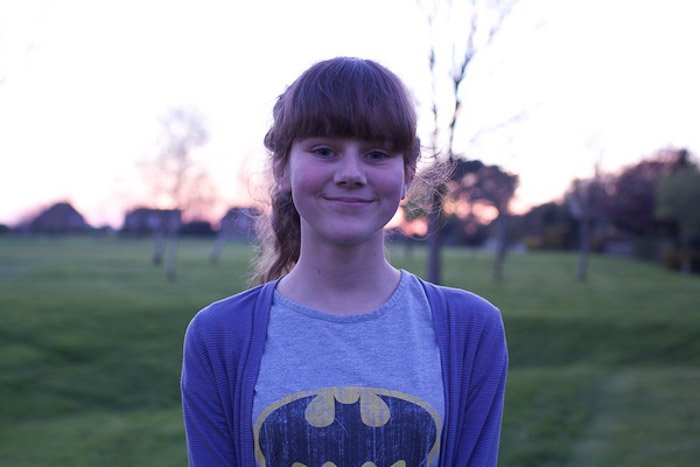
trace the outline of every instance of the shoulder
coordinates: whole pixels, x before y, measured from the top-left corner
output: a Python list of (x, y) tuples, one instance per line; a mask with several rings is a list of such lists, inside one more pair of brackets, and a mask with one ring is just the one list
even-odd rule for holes
[(424, 280), (420, 279), (430, 303), (436, 323), (442, 323), (454, 330), (458, 329), (473, 333), (478, 333), (489, 330), (502, 333), (503, 325), (500, 309), (483, 297), (472, 292), (457, 288), (437, 285)]
[(252, 288), (212, 303), (199, 311), (191, 320), (187, 329), (187, 340), (223, 340), (228, 341), (232, 338), (239, 337), (249, 333), (255, 319), (255, 315), (264, 305), (264, 301), (269, 298), (270, 302), (274, 284), (270, 283)]
[(192, 321), (198, 325), (203, 326), (219, 325), (234, 320), (244, 319), (248, 311), (254, 308), (261, 293), (263, 286), (258, 286), (214, 302), (202, 309), (195, 315)]
[(463, 289), (445, 286), (437, 285), (419, 278), (432, 305), (437, 305), (448, 308), (451, 312), (463, 314), (477, 314), (484, 317), (495, 316), (500, 316), (500, 312), (498, 308), (485, 298), (475, 293)]
[(236, 318), (255, 306), (264, 286), (260, 285), (214, 302), (205, 307), (196, 314), (194, 319), (203, 323), (214, 323)]
[(485, 317), (498, 315), (500, 317), (500, 312), (498, 308), (485, 298), (472, 292), (462, 289), (444, 286), (434, 286), (444, 295), (449, 307), (454, 309), (455, 311), (463, 313), (467, 312), (472, 313), (476, 313)]

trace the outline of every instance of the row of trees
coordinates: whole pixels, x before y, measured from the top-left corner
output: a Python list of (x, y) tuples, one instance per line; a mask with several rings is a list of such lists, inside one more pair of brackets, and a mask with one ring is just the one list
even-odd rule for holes
[(578, 225), (580, 251), (579, 278), (585, 278), (588, 251), (592, 248), (599, 248), (612, 240), (623, 239), (630, 245), (638, 256), (647, 257), (666, 255), (665, 261), (673, 262), (676, 257), (680, 268), (688, 273), (691, 269), (694, 255), (700, 245), (700, 169), (688, 150), (669, 148), (659, 151), (651, 157), (629, 166), (618, 173), (605, 173), (599, 170), (591, 178), (574, 180), (565, 197), (565, 206)]
[[(595, 171), (594, 176), (573, 180), (561, 201), (553, 201), (534, 207), (523, 215), (511, 215), (507, 208), (517, 187), (518, 177), (494, 165), (485, 165), (482, 161), (459, 159), (454, 162), (453, 171), (442, 192), (438, 225), (441, 244), (482, 246), (488, 242), (495, 253), (494, 278), (499, 281), (503, 276), (503, 263), (507, 249), (519, 244), (526, 249), (579, 250), (579, 260), (576, 275), (579, 280), (585, 280), (588, 272), (588, 257), (591, 252), (604, 252), (665, 261), (667, 265), (688, 272), (700, 269), (700, 170), (697, 159), (687, 149), (665, 148), (645, 159), (614, 172)], [(422, 216), (427, 221), (429, 214), (408, 207), (406, 216), (410, 222)]]

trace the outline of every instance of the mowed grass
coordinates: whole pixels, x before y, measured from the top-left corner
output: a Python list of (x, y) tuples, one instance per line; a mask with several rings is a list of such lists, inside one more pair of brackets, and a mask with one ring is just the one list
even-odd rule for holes
[[(186, 464), (178, 382), (184, 329), (194, 313), (208, 303), (244, 289), (250, 253), (245, 244), (229, 244), (218, 266), (208, 262), (212, 241), (181, 240), (179, 247), (177, 281), (167, 282), (163, 269), (150, 265), (151, 241), (108, 238), (0, 238), (0, 458), (5, 466), (93, 465), (165, 466)], [(700, 452), (700, 277), (684, 277), (647, 263), (603, 257), (591, 258), (589, 282), (577, 283), (574, 278), (576, 257), (568, 254), (517, 254), (507, 258), (504, 283), (492, 283), (490, 254), (465, 250), (444, 250), (444, 283), (478, 292), (501, 308), (506, 326), (511, 359), (500, 458), (503, 466), (695, 466)], [(426, 254), (418, 247), (411, 254), (398, 245), (390, 248), (394, 264), (423, 275)]]

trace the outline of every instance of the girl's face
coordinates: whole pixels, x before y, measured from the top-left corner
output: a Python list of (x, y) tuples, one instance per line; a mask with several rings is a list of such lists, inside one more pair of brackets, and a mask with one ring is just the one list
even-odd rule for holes
[(301, 219), (302, 245), (307, 241), (338, 245), (359, 245), (369, 241), (379, 241), (383, 246), (383, 229), (395, 213), (411, 182), (404, 165), (403, 154), (390, 151), (385, 145), (351, 139), (322, 137), (309, 137), (295, 140), (290, 151), (289, 159), (281, 180), (284, 189), (291, 189), (293, 201)]

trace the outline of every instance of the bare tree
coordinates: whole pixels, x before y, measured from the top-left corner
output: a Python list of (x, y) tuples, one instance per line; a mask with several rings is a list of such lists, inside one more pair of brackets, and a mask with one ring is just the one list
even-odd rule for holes
[(197, 211), (210, 201), (209, 177), (206, 171), (201, 165), (196, 163), (193, 157), (193, 151), (207, 142), (208, 134), (203, 117), (196, 110), (187, 108), (175, 108), (168, 112), (162, 120), (161, 148), (156, 160), (150, 167), (149, 177), (152, 190), (157, 202), (172, 208), (177, 208), (186, 211)]
[(181, 108), (174, 108), (161, 120), (162, 128), (161, 149), (155, 161), (145, 166), (145, 173), (156, 204), (166, 207), (168, 215), (163, 217), (155, 232), (153, 264), (161, 264), (165, 253), (166, 275), (170, 280), (175, 280), (178, 233), (182, 215), (191, 217), (200, 215), (215, 198), (215, 193), (206, 170), (194, 161), (192, 154), (195, 149), (208, 141), (208, 133), (202, 116), (195, 109)]
[[(455, 162), (454, 145), (455, 133), (463, 105), (461, 94), (468, 72), (475, 57), (491, 44), (504, 19), (510, 12), (514, 2), (493, 0), (484, 2), (473, 0), (455, 1), (451, 0), (419, 0), (419, 4), (425, 10), (431, 36), (428, 62), (431, 78), (431, 111), (433, 119), (429, 145), (437, 164), (449, 164)], [(436, 190), (428, 216), (428, 244), (427, 279), (435, 283), (441, 283), (441, 258), (440, 254), (442, 245), (440, 228), (442, 211), (442, 198), (445, 193), (445, 187)], [(477, 139), (482, 132), (472, 137)]]

